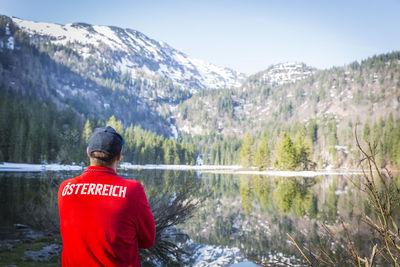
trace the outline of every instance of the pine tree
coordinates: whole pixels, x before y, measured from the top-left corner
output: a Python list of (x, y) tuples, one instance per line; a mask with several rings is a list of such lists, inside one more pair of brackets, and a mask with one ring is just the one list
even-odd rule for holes
[(89, 119), (88, 118), (84, 126), (84, 128), (82, 133), (82, 137), (84, 144), (88, 144), (88, 142), (92, 134), (92, 127)]
[(23, 121), (19, 118), (14, 122), (14, 128), (13, 126), (12, 132), (10, 136), (9, 156), (9, 160), (13, 162), (23, 162), (24, 160), (22, 156), (23, 156), (23, 151), (25, 147), (24, 143), (25, 139), (25, 125)]
[(163, 144), (164, 158), (163, 160), (164, 164), (170, 164), (174, 161), (171, 160), (172, 155), (171, 157), (172, 152), (170, 147), (167, 141)]
[(370, 139), (371, 130), (369, 125), (367, 121), (364, 125), (363, 132), (363, 138), (365, 141), (369, 141)]
[(43, 126), (40, 129), (41, 132), (40, 137), (41, 135), (40, 142), (40, 149), (41, 153), (40, 158), (40, 162), (47, 162), (48, 160), (48, 151), (49, 137), (49, 133), (47, 129)]
[(313, 143), (317, 141), (318, 139), (318, 125), (315, 119), (311, 119), (307, 128), (308, 135), (311, 139)]
[(294, 145), (296, 150), (297, 164), (297, 166), (301, 168), (303, 170), (307, 170), (309, 169), (309, 165), (312, 161), (309, 159), (311, 152), (311, 141), (307, 140), (307, 138), (305, 134), (304, 128), (303, 128), (297, 133)]
[(107, 126), (111, 126), (113, 128), (119, 133), (122, 135), (124, 131), (123, 130), (123, 126), (121, 121), (120, 120), (116, 120), (115, 116), (113, 115), (112, 115), (106, 124)]
[(275, 155), (275, 160), (274, 165), (280, 169), (289, 169), (291, 170), (296, 168), (297, 166), (297, 160), (296, 151), (293, 143), (288, 133), (286, 132), (282, 132), (279, 139), (276, 144), (274, 151)]
[(134, 129), (133, 125), (131, 123), (130, 126), (125, 130), (124, 135), (125, 142), (124, 149), (124, 160), (128, 162), (133, 162), (133, 158), (135, 142)]
[(270, 164), (270, 150), (268, 144), (268, 140), (265, 136), (260, 146), (257, 150), (255, 161), (256, 166), (259, 167), (260, 170), (265, 170)]
[(252, 137), (251, 137), (249, 132), (247, 132), (243, 140), (242, 146), (240, 152), (240, 157), (241, 163), (243, 167), (248, 167), (253, 166), (254, 162), (253, 142)]
[(328, 123), (328, 143), (329, 147), (328, 149), (330, 154), (332, 158), (332, 162), (334, 166), (337, 166), (338, 162), (337, 161), (337, 152), (335, 146), (336, 146), (338, 142), (337, 129), (337, 124), (335, 120), (332, 120), (332, 121)]
[(220, 165), (221, 163), (221, 154), (220, 145), (217, 145), (215, 149), (214, 165)]
[[(8, 128), (13, 128), (13, 119), (10, 115), (10, 104), (11, 104), (7, 94), (0, 91), (1, 95), (0, 96), (0, 125), (8, 125)], [(1, 162), (2, 161), (6, 161), (8, 160), (10, 140), (10, 135), (9, 130), (5, 127), (0, 127), (0, 152), (2, 156)], [(1, 84), (0, 86), (0, 90), (4, 90), (3, 86)]]

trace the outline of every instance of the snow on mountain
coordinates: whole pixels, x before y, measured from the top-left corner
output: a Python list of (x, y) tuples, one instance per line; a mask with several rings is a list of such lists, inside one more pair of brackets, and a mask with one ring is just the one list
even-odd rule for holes
[(0, 38), (0, 52), (5, 47), (9, 50), (14, 50), (14, 37), (9, 35), (11, 35), (11, 34), (9, 26), (9, 23), (7, 23), (5, 29), (5, 36), (4, 40), (1, 40)]
[(265, 71), (262, 77), (263, 81), (268, 84), (275, 85), (279, 85), (294, 82), (298, 80), (304, 79), (311, 75), (314, 71), (314, 69), (309, 67), (304, 64), (300, 63), (283, 63), (281, 64), (274, 65)]
[(251, 88), (261, 86), (275, 86), (289, 83), (293, 83), (299, 80), (305, 79), (314, 73), (316, 69), (308, 66), (303, 63), (282, 63), (270, 66), (267, 70), (263, 71), (249, 77), (243, 85), (243, 88)]
[(192, 58), (163, 42), (158, 42), (135, 30), (130, 29), (126, 29), (110, 26), (101, 26), (78, 23), (64, 25), (23, 20), (13, 17), (12, 19), (19, 27), (30, 35), (32, 41), (49, 41), (54, 44), (59, 45), (68, 45), (84, 58), (94, 57), (112, 64), (116, 70), (124, 72), (131, 72), (134, 78), (139, 70), (151, 75), (160, 75), (171, 80), (184, 88), (194, 91), (207, 88), (220, 88), (239, 87), (246, 77), (242, 74), (230, 69), (220, 67), (206, 63), (198, 59)]

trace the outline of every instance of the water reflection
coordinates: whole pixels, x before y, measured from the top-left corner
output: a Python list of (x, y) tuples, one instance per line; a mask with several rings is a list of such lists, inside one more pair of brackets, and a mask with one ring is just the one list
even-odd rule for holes
[[(208, 185), (212, 187), (213, 193), (198, 211), (192, 221), (188, 222), (183, 228), (198, 242), (236, 246), (248, 257), (260, 261), (269, 261), (276, 255), (280, 253), (287, 257), (298, 255), (297, 250), (290, 244), (286, 233), (295, 234), (297, 242), (301, 245), (318, 244), (330, 246), (321, 227), (321, 223), (329, 224), (336, 235), (343, 236), (343, 232), (338, 219), (343, 218), (357, 250), (367, 253), (370, 247), (372, 235), (368, 228), (361, 224), (360, 212), (368, 210), (368, 203), (366, 197), (360, 190), (358, 186), (360, 177), (324, 176), (312, 178), (296, 177), (281, 177), (255, 176), (248, 175), (242, 176), (215, 174), (205, 174), (202, 179), (203, 185)], [(297, 260), (292, 260), (293, 264)]]
[[(355, 247), (361, 251), (367, 251), (371, 235), (367, 229), (360, 224), (360, 213), (363, 209), (367, 214), (371, 214), (367, 200), (357, 187), (359, 177), (346, 178), (341, 176), (324, 176), (312, 178), (296, 177), (278, 177), (205, 173), (199, 173), (192, 171), (176, 171), (144, 170), (142, 171), (119, 171), (120, 175), (125, 178), (138, 180), (143, 184), (149, 199), (183, 190), (188, 183), (196, 183), (199, 189), (195, 197), (208, 196), (190, 221), (178, 227), (187, 232), (191, 238), (200, 243), (238, 247), (247, 257), (261, 261), (267, 261), (278, 253), (291, 257), (298, 254), (295, 248), (289, 244), (286, 233), (294, 233), (297, 241), (301, 244), (324, 242), (321, 238), (320, 221), (333, 226), (338, 225), (339, 215), (347, 222), (349, 230), (355, 237)], [(75, 172), (46, 172), (44, 173), (0, 173), (0, 238), (3, 239), (9, 236), (14, 223), (30, 224), (38, 228), (58, 231), (57, 189), (63, 180), (80, 174)], [(340, 227), (338, 226), (334, 229), (340, 235)]]
[(58, 231), (58, 218), (57, 195), (58, 187), (62, 180), (80, 174), (78, 173), (65, 172), (17, 173), (6, 172), (0, 174), (0, 239), (13, 238), (14, 234), (18, 234), (13, 227), (14, 224), (28, 224), (38, 229), (42, 229), (50, 231)]

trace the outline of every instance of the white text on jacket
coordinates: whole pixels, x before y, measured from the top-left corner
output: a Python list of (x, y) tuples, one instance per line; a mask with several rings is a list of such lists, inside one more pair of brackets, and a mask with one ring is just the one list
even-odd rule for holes
[(62, 196), (69, 195), (90, 195), (109, 196), (116, 197), (125, 198), (127, 186), (123, 186), (106, 184), (82, 183), (73, 184), (69, 183), (63, 188), (62, 192)]

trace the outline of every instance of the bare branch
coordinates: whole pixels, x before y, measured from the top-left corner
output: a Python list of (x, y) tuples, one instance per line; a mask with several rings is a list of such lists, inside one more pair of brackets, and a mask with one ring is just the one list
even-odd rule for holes
[(299, 251), (302, 255), (304, 259), (308, 262), (308, 266), (314, 266), (304, 253), (295, 241), (293, 237), (289, 234), (287, 232), (287, 235), (290, 239), (292, 243)]

